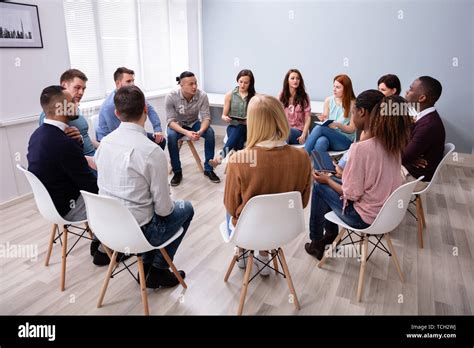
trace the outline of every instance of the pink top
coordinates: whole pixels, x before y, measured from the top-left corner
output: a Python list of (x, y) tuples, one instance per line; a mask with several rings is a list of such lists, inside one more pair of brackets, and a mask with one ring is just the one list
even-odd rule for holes
[(295, 107), (294, 105), (290, 105), (284, 109), (285, 114), (291, 128), (296, 128), (303, 132), (305, 122), (307, 117), (311, 117), (311, 108), (310, 101), (308, 98), (308, 105), (303, 109), (299, 104)]
[(400, 174), (401, 166), (401, 156), (396, 157), (388, 154), (380, 143), (374, 138), (352, 144), (350, 148), (350, 155), (343, 172), (342, 181), (343, 197), (345, 202), (349, 200), (354, 202), (354, 207), (361, 217), (363, 221), (368, 224), (372, 224), (383, 205), (393, 191), (399, 187), (402, 183), (402, 179)]

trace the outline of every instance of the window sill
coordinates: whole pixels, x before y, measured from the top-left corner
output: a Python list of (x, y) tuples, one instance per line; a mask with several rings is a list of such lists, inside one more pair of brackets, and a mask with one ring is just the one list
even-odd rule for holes
[[(81, 111), (88, 110), (97, 109), (101, 106), (105, 99), (106, 98), (102, 98), (100, 99), (96, 99), (87, 101), (80, 103), (80, 107)], [(147, 99), (152, 99), (161, 97), (165, 96), (175, 89), (174, 87), (170, 88), (166, 88), (148, 92), (144, 92), (146, 100)]]

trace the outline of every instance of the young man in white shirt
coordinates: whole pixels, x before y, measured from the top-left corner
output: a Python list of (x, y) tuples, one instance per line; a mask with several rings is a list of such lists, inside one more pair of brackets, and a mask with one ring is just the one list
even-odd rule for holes
[[(144, 127), (147, 115), (145, 96), (137, 86), (126, 86), (119, 89), (114, 96), (115, 112), (121, 121), (120, 126), (113, 132), (103, 138), (95, 156), (96, 163), (99, 174), (98, 178), (99, 194), (113, 197), (119, 199), (130, 211), (134, 216), (148, 241), (153, 245), (158, 246), (170, 238), (182, 227), (184, 231), (182, 235), (165, 248), (172, 260), (190, 224), (194, 214), (193, 208), (190, 202), (182, 201), (172, 202), (170, 195), (170, 189), (167, 179), (168, 175), (167, 162), (164, 152), (157, 144), (149, 141)], [(146, 276), (146, 284), (148, 288), (169, 287), (179, 284), (178, 280), (170, 270), (168, 265), (160, 251), (154, 250), (144, 254), (143, 259)], [(179, 271), (183, 279), (186, 273)]]

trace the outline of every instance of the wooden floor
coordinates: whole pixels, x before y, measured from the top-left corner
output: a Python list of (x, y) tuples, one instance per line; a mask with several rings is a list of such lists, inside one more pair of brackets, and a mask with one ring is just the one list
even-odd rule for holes
[[(359, 263), (356, 258), (334, 258), (329, 260), (323, 269), (316, 268), (316, 260), (304, 251), (304, 244), (308, 239), (308, 230), (284, 249), (301, 306), (298, 312), (290, 300), (286, 280), (273, 274), (264, 279), (258, 275), (250, 285), (243, 314), (287, 314), (291, 315), (330, 314), (388, 314), (417, 315), (474, 314), (474, 169), (466, 167), (448, 166), (443, 168), (438, 182), (424, 199), (427, 224), (424, 249), (417, 249), (416, 221), (408, 213), (399, 228), (391, 234), (406, 280), (403, 285), (399, 280), (395, 267), (387, 255), (379, 251), (370, 258), (366, 271), (365, 288), (361, 303), (355, 302)], [(49, 268), (43, 265), (51, 226), (39, 215), (33, 198), (0, 211), (1, 226), (0, 244), (38, 246), (38, 260), (23, 258), (0, 258), (0, 314), (101, 314), (122, 315), (143, 313), (139, 287), (126, 271), (111, 279), (102, 309), (95, 308), (99, 293), (107, 267), (93, 266), (87, 241), (80, 242), (68, 257), (66, 291), (59, 291), (61, 250), (59, 245), (55, 245)], [(224, 183), (214, 184), (199, 173), (188, 148), (185, 144), (182, 149), (184, 179), (181, 185), (172, 189), (173, 198), (192, 201), (195, 211), (195, 217), (174, 260), (177, 267), (186, 271), (187, 291), (180, 287), (164, 290), (148, 290), (150, 314), (236, 314), (244, 271), (236, 267), (226, 284), (223, 279), (233, 253), (233, 247), (223, 243), (218, 228), (224, 217), (223, 197)], [(216, 170), (221, 179), (225, 178), (223, 165)], [(203, 143), (196, 145), (199, 152), (203, 157)], [(304, 212), (309, 222), (309, 206)]]

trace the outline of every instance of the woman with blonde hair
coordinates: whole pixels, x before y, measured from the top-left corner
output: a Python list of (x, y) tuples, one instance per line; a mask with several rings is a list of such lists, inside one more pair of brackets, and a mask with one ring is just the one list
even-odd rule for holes
[[(286, 142), (290, 132), (290, 128), (280, 101), (273, 97), (265, 95), (255, 95), (248, 104), (247, 117), (247, 144), (245, 149), (237, 152), (230, 157), (228, 166), (224, 197), (224, 204), (226, 208), (229, 234), (236, 223), (246, 203), (253, 197), (259, 195), (297, 191), (301, 192), (303, 207), (308, 204), (311, 187), (311, 163), (308, 155), (300, 149), (289, 146)], [(245, 260), (243, 257), (239, 262), (239, 267), (245, 267)], [(260, 274), (268, 276), (268, 268), (264, 268)], [(267, 254), (260, 252), (261, 257), (268, 258)]]

